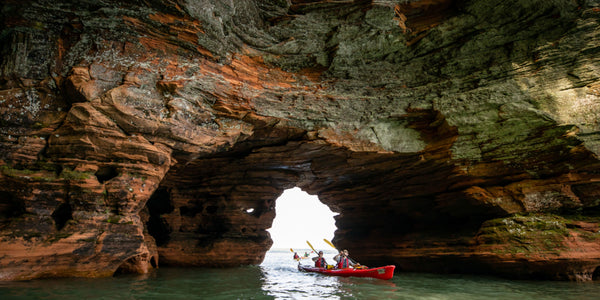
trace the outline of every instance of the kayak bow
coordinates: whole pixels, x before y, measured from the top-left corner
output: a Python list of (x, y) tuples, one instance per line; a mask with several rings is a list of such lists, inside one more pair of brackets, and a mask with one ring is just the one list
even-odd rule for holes
[(390, 265), (381, 267), (361, 269), (348, 268), (342, 269), (332, 269), (320, 268), (303, 265), (298, 265), (298, 270), (306, 272), (311, 272), (334, 276), (351, 277), (367, 277), (388, 280), (392, 278), (394, 273), (395, 265)]

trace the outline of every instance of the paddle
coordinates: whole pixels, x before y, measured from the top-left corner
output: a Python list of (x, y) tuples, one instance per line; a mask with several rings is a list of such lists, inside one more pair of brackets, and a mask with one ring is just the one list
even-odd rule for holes
[[(326, 239), (323, 239), (325, 243), (326, 243), (336, 250), (339, 254), (339, 250), (337, 250), (337, 249), (331, 242)], [(329, 269), (329, 264), (328, 267)], [(333, 265), (332, 266), (333, 268)]]
[[(325, 239), (323, 239), (325, 243), (326, 243), (336, 250), (336, 251), (340, 252), (329, 240)], [(365, 266), (359, 264), (361, 263), (356, 262), (356, 263), (357, 266), (353, 267), (357, 269), (368, 268)], [(349, 256), (348, 258), (350, 259)]]
[(306, 241), (310, 248), (316, 253), (317, 252), (313, 247), (309, 241)]
[(324, 241), (325, 242), (337, 251), (337, 249), (331, 242), (326, 239), (323, 239)]
[[(313, 252), (318, 254), (318, 253), (314, 248), (309, 241), (306, 241), (307, 243), (313, 251)], [(329, 265), (328, 264), (326, 268), (329, 269), (331, 268), (328, 266), (332, 266), (330, 267), (333, 268), (333, 265)], [(313, 259), (314, 261), (314, 258)]]

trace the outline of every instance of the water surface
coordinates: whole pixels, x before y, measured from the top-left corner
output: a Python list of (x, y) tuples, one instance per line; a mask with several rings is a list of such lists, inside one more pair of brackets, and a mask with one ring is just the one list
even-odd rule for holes
[[(147, 275), (123, 276), (100, 279), (54, 279), (17, 282), (0, 282), (0, 299), (179, 299), (429, 299), (433, 300), (452, 299), (462, 300), (477, 299), (534, 299), (538, 300), (549, 299), (600, 299), (600, 284), (592, 282), (582, 283), (570, 282), (520, 281), (478, 276), (396, 273), (393, 279), (388, 281), (365, 278), (349, 278), (333, 277), (317, 274), (299, 272), (290, 251), (269, 251), (262, 265), (228, 269), (172, 268), (161, 268)], [(330, 261), (335, 253), (329, 252), (324, 256)], [(302, 262), (308, 264), (309, 259)]]

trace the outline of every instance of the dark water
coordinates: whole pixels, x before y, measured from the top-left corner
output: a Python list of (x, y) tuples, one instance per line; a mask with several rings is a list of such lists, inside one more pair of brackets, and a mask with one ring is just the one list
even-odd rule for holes
[[(600, 284), (594, 283), (518, 281), (494, 278), (452, 275), (436, 275), (396, 273), (393, 279), (388, 281), (364, 278), (348, 278), (332, 277), (316, 274), (301, 273), (297, 269), (297, 263), (291, 260), (292, 254), (288, 251), (270, 251), (261, 266), (253, 266), (230, 269), (194, 269), (162, 268), (148, 275), (140, 276), (124, 276), (102, 279), (66, 279), (38, 280), (23, 282), (0, 282), (0, 299), (433, 299), (516, 299), (520, 300), (533, 299), (600, 299)], [(324, 255), (330, 259), (334, 254)]]

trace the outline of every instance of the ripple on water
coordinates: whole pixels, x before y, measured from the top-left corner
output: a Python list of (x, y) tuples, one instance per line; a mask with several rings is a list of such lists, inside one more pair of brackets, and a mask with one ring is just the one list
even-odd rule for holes
[[(545, 300), (583, 300), (600, 299), (600, 284), (593, 283), (526, 281), (517, 281), (487, 277), (450, 275), (413, 274), (397, 272), (391, 281), (363, 278), (347, 278), (300, 272), (297, 268), (297, 262), (293, 261), (289, 252), (269, 252), (262, 265), (226, 269), (184, 268), (163, 268), (144, 276), (124, 276), (100, 279), (61, 279), (37, 280), (22, 282), (0, 282), (0, 299), (111, 299), (295, 299), (401, 299), (462, 300), (485, 299), (520, 300), (528, 299)], [(335, 253), (326, 253), (326, 257), (329, 261)]]

